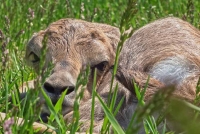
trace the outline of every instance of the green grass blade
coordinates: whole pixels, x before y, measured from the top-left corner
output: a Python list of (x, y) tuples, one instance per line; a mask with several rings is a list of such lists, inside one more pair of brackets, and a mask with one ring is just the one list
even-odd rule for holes
[[(59, 111), (62, 111), (62, 104), (64, 99), (67, 92), (67, 90), (65, 90), (61, 95), (59, 99), (54, 107), (56, 115)], [(54, 114), (51, 114), (49, 118), (50, 121), (53, 121), (55, 116)]]
[[(147, 89), (150, 78), (150, 76), (148, 76), (147, 81), (146, 81), (144, 89), (142, 90), (140, 94), (141, 94), (140, 99), (139, 101), (144, 101), (144, 96)], [(142, 103), (143, 103), (144, 102), (142, 102)]]
[[(119, 111), (119, 110), (121, 107), (124, 101), (125, 98), (124, 95), (118, 104), (115, 110), (114, 111), (113, 115), (116, 116)], [(105, 132), (109, 132), (110, 124), (110, 122), (107, 126), (107, 128)]]
[(114, 108), (117, 97), (118, 89), (118, 83), (117, 83), (114, 91), (112, 97), (110, 107), (110, 111), (112, 112)]
[(114, 116), (110, 111), (109, 109), (105, 104), (99, 95), (96, 93), (96, 95), (98, 99), (99, 100), (102, 107), (105, 113), (105, 114), (110, 122), (112, 126), (116, 131), (118, 134), (125, 134), (125, 133), (121, 127), (118, 123)]
[(188, 102), (184, 101), (185, 105), (199, 112), (200, 112), (200, 108)]
[(40, 90), (45, 100), (45, 101), (47, 104), (51, 114), (53, 114), (55, 119), (61, 129), (62, 127), (62, 126), (60, 122), (59, 118), (55, 110), (50, 98), (48, 97), (44, 90), (40, 89), (42, 90)]
[(93, 132), (93, 128), (94, 118), (94, 113), (95, 99), (96, 85), (96, 79), (97, 71), (95, 68), (93, 81), (92, 92), (92, 101), (91, 114), (91, 119), (90, 130), (90, 134), (94, 133)]

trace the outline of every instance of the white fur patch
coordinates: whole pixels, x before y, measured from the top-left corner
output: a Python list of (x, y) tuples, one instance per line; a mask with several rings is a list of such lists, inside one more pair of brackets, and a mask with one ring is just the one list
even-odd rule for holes
[(189, 76), (193, 74), (194, 74), (195, 70), (195, 65), (194, 65), (189, 61), (183, 58), (179, 57), (170, 57), (168, 58), (163, 60), (155, 64), (152, 69), (151, 69), (149, 73), (151, 77), (152, 77), (158, 80), (166, 85), (178, 84)]

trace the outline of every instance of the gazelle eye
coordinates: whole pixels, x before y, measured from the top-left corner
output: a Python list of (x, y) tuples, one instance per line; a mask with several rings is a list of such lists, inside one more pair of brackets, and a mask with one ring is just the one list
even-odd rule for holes
[(31, 52), (29, 55), (29, 60), (33, 63), (35, 63), (39, 61), (40, 59), (39, 58), (35, 53)]
[(105, 70), (108, 63), (107, 61), (104, 61), (94, 66), (93, 68), (97, 68), (98, 70), (103, 71)]

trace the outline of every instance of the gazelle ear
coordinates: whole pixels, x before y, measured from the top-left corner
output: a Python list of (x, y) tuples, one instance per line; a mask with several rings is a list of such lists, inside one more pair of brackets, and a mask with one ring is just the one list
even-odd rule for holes
[(112, 26), (104, 24), (96, 23), (93, 24), (102, 31), (103, 31), (103, 32), (109, 39), (110, 43), (112, 46), (114, 50), (114, 52), (116, 52), (117, 46), (120, 39), (120, 33), (119, 28)]

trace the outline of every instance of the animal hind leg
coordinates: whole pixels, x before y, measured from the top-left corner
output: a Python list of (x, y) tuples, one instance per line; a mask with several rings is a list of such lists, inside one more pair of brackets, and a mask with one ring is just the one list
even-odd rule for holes
[(176, 89), (173, 94), (178, 97), (182, 99), (186, 100), (190, 102), (193, 102), (195, 99), (197, 94), (198, 95), (200, 94), (195, 91), (198, 89), (196, 89), (198, 82), (199, 78), (196, 74), (196, 76), (190, 76), (185, 79), (180, 83), (177, 85)]
[[(147, 74), (138, 70), (127, 70), (119, 69), (117, 72), (116, 76), (120, 83), (122, 83), (128, 90), (134, 94), (135, 94), (134, 86), (133, 85), (133, 81), (141, 87), (145, 87), (148, 77), (150, 77), (149, 80), (147, 89), (145, 95), (145, 100), (149, 100), (159, 89), (162, 89), (167, 86), (154, 78), (151, 77)], [(190, 76), (183, 80), (181, 83), (174, 85), (175, 87), (175, 91), (173, 92), (173, 96), (186, 100), (190, 102), (193, 102), (196, 96), (196, 88), (198, 81), (199, 77), (196, 77), (200, 75), (192, 75), (194, 76)]]
[(133, 82), (135, 82), (138, 86), (142, 88), (145, 87), (145, 86), (147, 82), (149, 76), (148, 86), (145, 94), (145, 100), (149, 100), (155, 93), (156, 92), (160, 89), (164, 87), (164, 84), (157, 80), (151, 77), (147, 74), (143, 72), (142, 72), (139, 70), (130, 70), (118, 69), (116, 76), (116, 77), (122, 85), (123, 84), (131, 93), (135, 94), (134, 85), (133, 87)]

